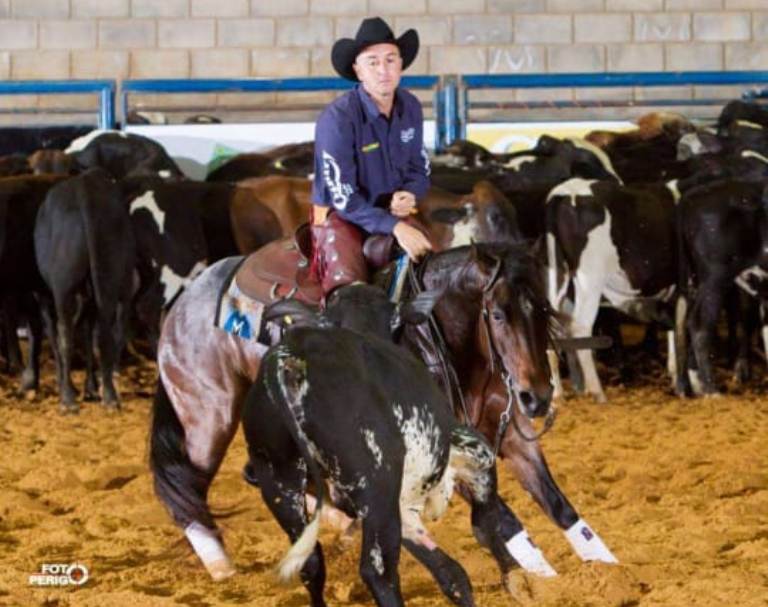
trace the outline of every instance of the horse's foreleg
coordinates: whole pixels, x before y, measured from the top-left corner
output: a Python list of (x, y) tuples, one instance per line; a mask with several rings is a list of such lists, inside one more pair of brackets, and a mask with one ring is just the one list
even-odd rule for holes
[[(537, 442), (526, 442), (516, 435), (510, 432), (502, 443), (500, 454), (526, 491), (530, 493), (534, 499), (545, 512), (565, 533), (566, 537), (582, 560), (589, 561), (594, 560), (612, 563), (618, 562), (599, 536), (578, 514), (553, 478)], [(524, 432), (533, 434), (533, 429), (528, 421), (518, 415), (517, 419)]]

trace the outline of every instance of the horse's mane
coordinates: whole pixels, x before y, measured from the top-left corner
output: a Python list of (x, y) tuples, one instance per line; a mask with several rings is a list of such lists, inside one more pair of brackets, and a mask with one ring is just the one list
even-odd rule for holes
[(532, 253), (530, 243), (522, 242), (520, 243), (478, 243), (455, 248), (429, 256), (424, 263), (423, 273), (441, 276), (446, 283), (460, 292), (463, 281), (463, 272), (456, 270), (467, 265), (475, 249), (478, 256), (489, 260), (500, 259), (502, 264), (501, 271), (504, 280), (513, 290), (546, 315), (549, 336), (553, 339), (558, 332), (564, 318), (553, 310), (547, 298), (544, 283), (544, 270), (542, 262)]

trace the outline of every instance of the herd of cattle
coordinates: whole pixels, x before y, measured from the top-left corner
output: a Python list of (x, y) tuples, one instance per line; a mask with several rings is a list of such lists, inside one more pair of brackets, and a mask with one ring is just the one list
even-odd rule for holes
[[(546, 263), (550, 304), (571, 316), (565, 329), (574, 336), (590, 336), (601, 305), (610, 305), (632, 316), (678, 332), (670, 342), (669, 364), (677, 393), (708, 392), (718, 391), (712, 366), (712, 343), (722, 309), (728, 310), (733, 334), (737, 336), (736, 374), (743, 381), (749, 374), (750, 341), (762, 312), (759, 303), (766, 271), (766, 176), (768, 172), (768, 109), (738, 101), (728, 103), (713, 127), (697, 126), (675, 113), (644, 116), (633, 133), (591, 132), (584, 141), (541, 137), (533, 150), (497, 155), (463, 140), (433, 158), (432, 191), (420, 204), (421, 217), (439, 250), (475, 241), (534, 241)], [(0, 248), (6, 345), (12, 368), (19, 366), (20, 356), (13, 334), (19, 319), (29, 323), (31, 354), (22, 378), (22, 390), (37, 388), (41, 317), (52, 340), (60, 371), (62, 403), (76, 410), (75, 392), (68, 378), (75, 317), (98, 337), (106, 403), (118, 403), (109, 377), (128, 321), (133, 320), (133, 332), (147, 331), (155, 343), (161, 313), (195, 274), (218, 258), (250, 252), (295, 230), (307, 217), (313, 161), (312, 142), (283, 146), (267, 152), (238, 155), (211, 173), (205, 182), (189, 181), (161, 146), (149, 139), (118, 132), (90, 132), (66, 146), (66, 129), (45, 140), (24, 141), (20, 133), (7, 133), (0, 145), (5, 152), (16, 140), (23, 151), (0, 157)], [(581, 351), (569, 361), (572, 383), (603, 401), (605, 397), (590, 351)], [(95, 396), (97, 381), (90, 371), (85, 396)], [(562, 390), (555, 364), (555, 391)]]

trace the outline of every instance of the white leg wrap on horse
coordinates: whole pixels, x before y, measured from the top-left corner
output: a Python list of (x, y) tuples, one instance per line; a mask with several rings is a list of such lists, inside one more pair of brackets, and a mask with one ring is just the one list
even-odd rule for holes
[(607, 547), (598, 535), (583, 519), (580, 519), (565, 532), (566, 537), (580, 558), (585, 561), (599, 561), (609, 563), (619, 563), (616, 558)]
[(236, 572), (220, 541), (215, 532), (194, 521), (186, 527), (185, 534), (196, 553), (201, 560), (211, 576), (216, 582), (231, 576)]
[(545, 558), (542, 552), (532, 541), (528, 535), (527, 531), (523, 529), (506, 542), (505, 546), (511, 555), (520, 565), (525, 570), (543, 577), (552, 577), (558, 575), (552, 567)]

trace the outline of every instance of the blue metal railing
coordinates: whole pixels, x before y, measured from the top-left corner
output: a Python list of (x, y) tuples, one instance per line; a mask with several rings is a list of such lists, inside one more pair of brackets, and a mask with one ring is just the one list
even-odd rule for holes
[[(646, 72), (600, 73), (532, 74), (482, 74), (464, 75), (459, 78), (462, 96), (462, 107), (455, 115), (458, 123), (450, 127), (449, 132), (456, 133), (465, 138), (471, 104), (469, 96), (470, 89), (489, 88), (564, 88), (659, 86), (711, 85), (716, 86), (768, 84), (768, 71), (699, 71), (697, 72)], [(696, 103), (696, 100), (685, 100), (685, 103)], [(549, 105), (559, 105), (554, 102)]]
[(98, 123), (100, 128), (115, 128), (115, 95), (116, 85), (114, 80), (21, 80), (19, 81), (0, 81), (0, 95), (31, 95), (54, 94), (82, 94), (95, 93), (99, 95), (99, 118)]
[[(314, 92), (347, 90), (353, 86), (352, 82), (339, 78), (314, 77), (308, 78), (261, 79), (177, 79), (131, 80), (123, 81), (121, 87), (121, 103), (124, 119), (128, 114), (129, 96), (133, 94), (164, 93), (170, 94), (189, 93), (253, 93), (276, 92)], [(440, 78), (433, 76), (404, 76), (401, 81), (403, 86), (410, 89), (435, 89), (434, 104), (436, 119), (436, 128), (435, 139), (437, 143), (445, 140), (442, 130), (448, 122), (453, 122), (453, 118), (440, 120), (442, 104), (440, 85)]]

